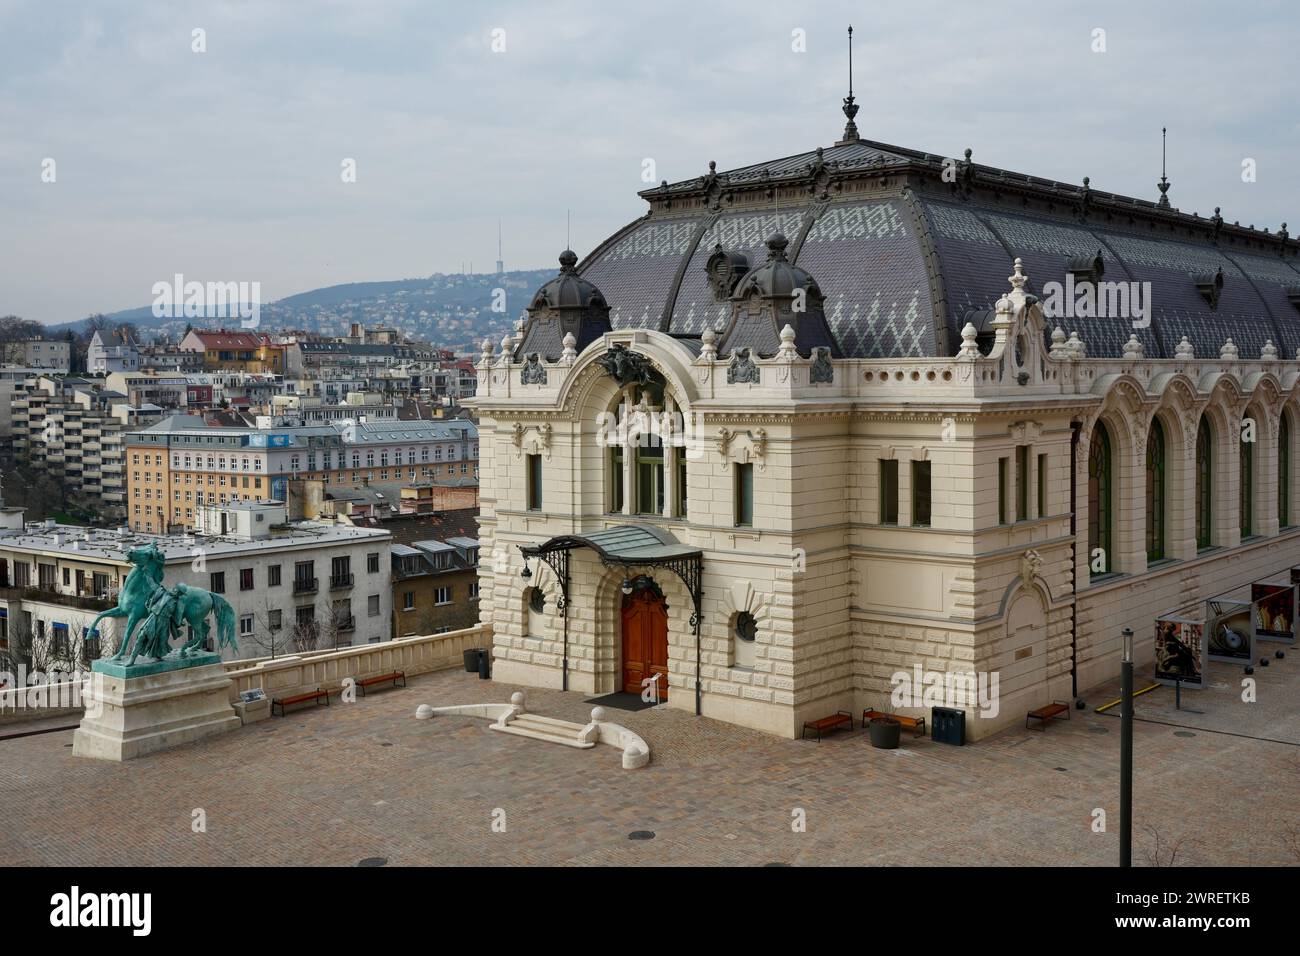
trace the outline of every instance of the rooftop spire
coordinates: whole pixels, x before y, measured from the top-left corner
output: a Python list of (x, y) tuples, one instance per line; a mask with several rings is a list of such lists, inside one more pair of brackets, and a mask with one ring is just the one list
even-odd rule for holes
[(1162, 175), (1158, 187), (1161, 195), (1158, 201), (1158, 206), (1166, 209), (1170, 207), (1170, 203), (1167, 197), (1167, 193), (1170, 185), (1166, 175), (1166, 148), (1167, 128), (1162, 127)]
[(857, 142), (860, 138), (857, 127), (854, 121), (859, 109), (854, 100), (852, 78), (852, 39), (853, 29), (851, 24), (848, 29), (849, 81), (848, 95), (843, 99), (842, 109), (847, 119), (846, 125), (841, 143)]

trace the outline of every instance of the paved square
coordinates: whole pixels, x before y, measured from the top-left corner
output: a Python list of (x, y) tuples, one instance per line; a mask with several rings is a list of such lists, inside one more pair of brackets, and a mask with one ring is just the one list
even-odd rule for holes
[[(47, 865), (351, 864), (381, 856), (391, 864), (602, 864), (1111, 865), (1117, 860), (1119, 719), (1090, 709), (1115, 695), (1091, 694), (1090, 708), (1039, 732), (1016, 729), (962, 749), (908, 737), (898, 752), (873, 750), (862, 732), (834, 734), (821, 743), (783, 740), (672, 710), (610, 711), (610, 718), (638, 731), (653, 747), (651, 766), (626, 772), (614, 747), (577, 750), (488, 731), (488, 721), (463, 717), (413, 718), (417, 705), (507, 700), (514, 687), (447, 670), (347, 705), (302, 710), (208, 741), (116, 765), (72, 757), (70, 731), (0, 741), (0, 857), (11, 863)], [(1184, 705), (1204, 713), (1175, 712), (1172, 690), (1163, 688), (1139, 697), (1135, 741), (1135, 865), (1146, 865), (1158, 832), (1162, 848), (1177, 845), (1176, 865), (1295, 865), (1300, 811), (1300, 657), (1298, 653), (1257, 672), (1259, 703), (1241, 703), (1240, 669), (1210, 664), (1211, 689), (1184, 693)], [(583, 694), (527, 689), (529, 711), (580, 721), (591, 711)], [(1110, 833), (1092, 832), (1093, 810), (1105, 808)], [(791, 832), (796, 808), (806, 812), (807, 832)], [(206, 833), (191, 830), (196, 809), (206, 816)], [(506, 832), (492, 832), (493, 814), (503, 809)], [(652, 840), (629, 840), (635, 829), (655, 832)]]

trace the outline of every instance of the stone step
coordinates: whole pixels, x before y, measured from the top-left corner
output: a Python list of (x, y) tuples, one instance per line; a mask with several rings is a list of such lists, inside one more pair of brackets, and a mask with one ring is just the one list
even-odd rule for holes
[(492, 724), (492, 730), (582, 749), (590, 749), (595, 746), (595, 742), (584, 742), (578, 738), (583, 726), (569, 722), (548, 718), (540, 718), (535, 715), (524, 715), (504, 725)]

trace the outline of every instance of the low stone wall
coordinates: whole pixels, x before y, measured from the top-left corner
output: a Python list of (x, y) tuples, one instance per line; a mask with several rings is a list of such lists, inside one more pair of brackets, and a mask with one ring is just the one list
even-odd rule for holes
[(346, 678), (362, 679), (399, 670), (410, 676), (463, 666), (463, 652), (473, 648), (492, 648), (492, 631), (489, 624), (440, 634), (403, 637), (388, 641), (336, 650), (312, 651), (282, 657), (238, 660), (226, 662), (227, 675), (233, 680), (231, 702), (237, 701), (241, 692), (260, 688), (269, 697), (284, 697), (321, 688), (338, 689)]

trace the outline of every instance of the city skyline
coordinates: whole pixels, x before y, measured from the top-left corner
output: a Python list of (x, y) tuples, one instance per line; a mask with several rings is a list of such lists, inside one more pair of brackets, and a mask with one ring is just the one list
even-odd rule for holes
[[(1160, 172), (1160, 127), (1168, 126), (1170, 198), (1175, 207), (1275, 231), (1297, 208), (1300, 174), (1285, 161), (1300, 133), (1275, 120), (1286, 115), (1286, 35), (1286, 8), (1271, 3), (1249, 20), (1199, 4), (1176, 25), (1160, 14), (1108, 3), (1087, 13), (950, 9), (924, 21), (904, 12), (864, 13), (847, 3), (810, 13), (772, 6), (764, 16), (729, 2), (700, 10), (669, 2), (634, 14), (575, 3), (539, 10), (512, 3), (438, 12), (403, 2), (361, 10), (329, 3), (306, 21), (290, 6), (137, 5), (109, 10), (81, 4), (38, 19), (32, 3), (0, 3), (0, 117), (10, 134), (0, 146), (0, 186), (10, 213), (0, 223), (0, 247), (6, 263), (0, 311), (52, 324), (149, 304), (152, 284), (180, 272), (203, 281), (257, 281), (267, 302), (322, 286), (491, 268), (501, 223), (509, 269), (551, 268), (568, 232), (579, 256), (645, 211), (638, 189), (704, 174), (711, 159), (723, 170), (834, 142), (843, 124), (838, 106), (848, 84), (843, 28), (855, 18), (855, 89), (863, 138), (959, 157), (969, 145), (976, 162), (1075, 183), (1088, 175), (1095, 189), (1155, 200)], [(1241, 181), (1246, 159), (1255, 161), (1256, 181)], [(355, 160), (355, 182), (344, 182), (347, 160)], [(46, 159), (53, 159), (54, 182), (43, 182)]]

